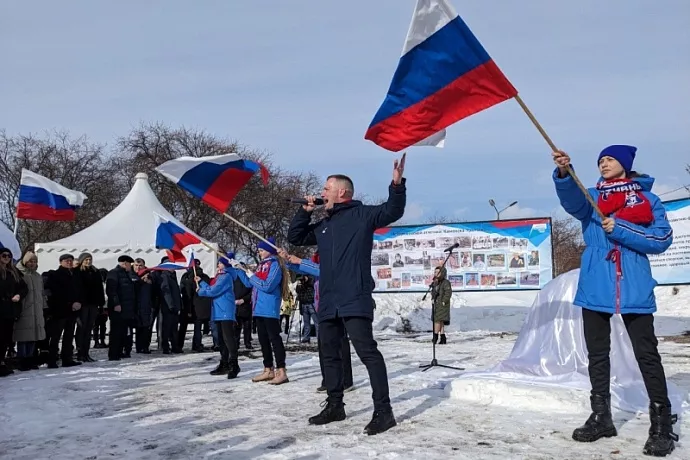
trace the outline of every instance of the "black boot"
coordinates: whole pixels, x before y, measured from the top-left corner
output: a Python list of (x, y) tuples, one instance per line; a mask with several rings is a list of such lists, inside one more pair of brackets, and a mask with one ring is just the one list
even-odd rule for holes
[(210, 372), (211, 375), (223, 375), (228, 373), (229, 371), (229, 366), (227, 362), (221, 360), (217, 368)]
[(388, 410), (375, 411), (373, 415), (372, 419), (368, 425), (364, 429), (364, 433), (368, 435), (374, 435), (382, 433), (397, 425), (396, 421), (393, 414), (392, 409), (386, 409)]
[(62, 367), (71, 367), (78, 366), (82, 364), (82, 362), (77, 360), (67, 358), (62, 360)]
[(228, 372), (227, 377), (229, 379), (233, 379), (237, 377), (240, 371), (240, 368), (237, 360), (235, 359), (230, 361), (228, 368)]
[(0, 364), (0, 377), (6, 377), (13, 374), (14, 372), (5, 364)]
[(678, 441), (678, 436), (673, 431), (672, 426), (677, 420), (677, 415), (671, 413), (671, 406), (664, 403), (651, 403), (649, 408), (650, 418), (650, 423), (649, 436), (643, 448), (643, 453), (650, 456), (663, 457), (671, 453), (675, 449), (674, 441)]
[(438, 342), (438, 335), (437, 333), (433, 333), (432, 343), (435, 344)]
[(610, 395), (591, 395), (590, 398), (592, 413), (585, 423), (585, 424), (575, 429), (571, 437), (576, 441), (581, 442), (593, 442), (603, 437), (612, 437), (617, 436), (617, 431), (612, 421), (610, 405)]
[(31, 359), (29, 358), (24, 357), (19, 360), (18, 369), (19, 370), (23, 372), (25, 372), (31, 370), (32, 368), (29, 361)]
[(346, 416), (344, 408), (344, 403), (340, 402), (331, 402), (327, 400), (320, 405), (325, 408), (319, 414), (308, 419), (308, 423), (311, 425), (324, 425), (333, 422), (345, 420)]
[(448, 343), (446, 341), (446, 335), (441, 333), (440, 338), (439, 344), (444, 344)]

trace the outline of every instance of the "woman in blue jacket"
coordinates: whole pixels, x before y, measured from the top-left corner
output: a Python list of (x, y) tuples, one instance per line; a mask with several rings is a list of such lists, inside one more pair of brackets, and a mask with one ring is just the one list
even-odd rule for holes
[(617, 436), (617, 431), (612, 421), (610, 405), (610, 319), (613, 314), (621, 314), (632, 344), (650, 401), (649, 409), (651, 426), (643, 451), (647, 455), (664, 456), (674, 450), (674, 441), (678, 439), (671, 429), (675, 420), (668, 397), (665, 374), (657, 348), (658, 343), (654, 331), (653, 314), (656, 310), (654, 290), (656, 283), (652, 276), (648, 254), (661, 254), (672, 244), (673, 235), (664, 208), (659, 198), (650, 192), (654, 180), (648, 176), (636, 174), (632, 168), (637, 148), (624, 145), (613, 145), (604, 149), (597, 158), (601, 178), (596, 187), (587, 190), (606, 218), (601, 219), (568, 172), (569, 156), (562, 152), (554, 152), (553, 157), (557, 167), (553, 177), (560, 202), (565, 211), (580, 221), (586, 246), (582, 256), (578, 287), (573, 304), (582, 308), (583, 326), (589, 361), (588, 368), (592, 388), (590, 398), (592, 413), (584, 425), (574, 430), (572, 439), (582, 442), (591, 442), (603, 437)]
[(224, 257), (219, 259), (216, 276), (209, 285), (198, 276), (194, 279), (199, 284), (198, 296), (213, 298), (211, 321), (216, 322), (221, 350), (221, 360), (218, 368), (211, 372), (212, 375), (221, 375), (227, 372), (227, 379), (235, 379), (241, 370), (238, 364), (238, 350), (235, 335), (236, 306), (234, 292), (234, 281), (238, 275), (238, 271), (230, 265), (234, 257), (234, 253), (229, 253)]
[[(252, 300), (253, 304), (253, 316), (256, 320), (259, 340), (262, 352), (264, 368), (263, 372), (252, 379), (253, 382), (259, 382), (266, 381), (271, 384), (278, 385), (288, 382), (285, 365), (286, 353), (280, 333), (280, 310), (282, 299), (289, 297), (289, 278), (282, 262), (276, 256), (276, 249), (262, 240), (258, 244), (258, 252), (261, 259), (254, 274), (249, 275), (242, 270), (238, 270), (239, 277), (246, 286), (253, 288)], [(267, 240), (275, 246), (275, 241), (272, 237)], [(275, 353), (275, 369), (273, 356)]]

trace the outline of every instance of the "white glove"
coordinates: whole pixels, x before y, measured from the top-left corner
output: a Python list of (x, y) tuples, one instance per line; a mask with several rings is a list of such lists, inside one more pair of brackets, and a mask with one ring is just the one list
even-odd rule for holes
[(241, 266), (240, 262), (234, 259), (230, 260), (230, 265), (234, 268), (241, 268)]

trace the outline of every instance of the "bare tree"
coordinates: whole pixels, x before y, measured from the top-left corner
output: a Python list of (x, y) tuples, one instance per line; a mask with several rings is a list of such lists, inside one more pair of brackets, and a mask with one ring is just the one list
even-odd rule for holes
[(580, 223), (576, 220), (572, 218), (563, 218), (552, 220), (552, 245), (555, 277), (559, 275), (580, 267), (580, 259), (585, 247), (582, 237), (582, 233)]
[(3, 222), (12, 228), (15, 222), (16, 208), (22, 168), (27, 169), (44, 176), (66, 187), (83, 192), (87, 197), (83, 207), (78, 210), (76, 220), (67, 222), (52, 222), (24, 220), (20, 223), (18, 237), (23, 248), (32, 247), (35, 242), (53, 241), (65, 237), (94, 223), (115, 207), (122, 197), (117, 181), (113, 179), (113, 164), (108, 158), (104, 145), (90, 142), (85, 136), (73, 138), (66, 132), (47, 133), (43, 138), (31, 134), (10, 136), (4, 130), (0, 130), (0, 200), (5, 201), (1, 216)]
[[(237, 153), (243, 158), (260, 162), (270, 171), (270, 182), (265, 186), (257, 175), (239, 192), (228, 211), (230, 215), (264, 237), (275, 237), (278, 245), (283, 246), (290, 222), (296, 210), (295, 205), (285, 201), (286, 197), (301, 196), (312, 192), (320, 186), (321, 182), (314, 174), (286, 171), (274, 165), (269, 154), (250, 149), (234, 141), (218, 138), (202, 131), (191, 130), (186, 128), (172, 129), (161, 124), (141, 125), (128, 135), (117, 140), (120, 151), (117, 162), (124, 180), (132, 181), (138, 171), (149, 173), (150, 184), (163, 205), (186, 225), (201, 236), (217, 243), (224, 249), (234, 251), (257, 260), (257, 238), (199, 200), (155, 172), (155, 168), (166, 161), (183, 156), (200, 157), (233, 153)], [(305, 249), (292, 248), (297, 255), (306, 255)]]

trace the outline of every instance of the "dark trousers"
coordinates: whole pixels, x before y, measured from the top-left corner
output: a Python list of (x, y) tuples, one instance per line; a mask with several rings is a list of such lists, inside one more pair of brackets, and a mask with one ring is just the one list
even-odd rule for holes
[(108, 315), (99, 311), (95, 319), (95, 324), (93, 330), (93, 339), (95, 343), (105, 343), (106, 327), (108, 319)]
[(78, 329), (79, 333), (77, 336), (77, 346), (80, 356), (85, 357), (89, 352), (91, 344), (91, 340), (92, 330), (94, 327), (98, 313), (98, 306), (93, 306), (83, 305), (79, 312), (81, 327)]
[(12, 318), (7, 319), (3, 318), (0, 318), (0, 362), (4, 362), (7, 352), (12, 343), (13, 333), (14, 319)]
[(390, 410), (390, 404), (388, 380), (385, 362), (373, 337), (372, 320), (364, 317), (344, 317), (319, 322), (319, 331), (327, 392), (329, 401), (335, 403), (342, 402), (344, 389), (343, 340), (348, 335), (357, 354), (367, 369), (373, 392), (373, 399), (375, 411), (385, 411)]
[(243, 334), (244, 340), (245, 348), (248, 348), (251, 344), (252, 340), (251, 331), (252, 326), (252, 322), (251, 318), (246, 319), (238, 318), (235, 324), (235, 335), (237, 344), (239, 349), (240, 340)]
[[(670, 405), (667, 389), (665, 374), (657, 348), (658, 344), (654, 329), (654, 319), (652, 314), (623, 314), (622, 318), (631, 341), (635, 357), (639, 366), (650, 401)], [(592, 387), (591, 394), (610, 395), (610, 338), (611, 332), (610, 319), (612, 314), (594, 311), (583, 308), (582, 312), (584, 333), (589, 359), (588, 370)]]
[(146, 350), (149, 350), (150, 346), (152, 332), (150, 327), (137, 327), (135, 340), (136, 346), (136, 351), (139, 353)]
[(179, 346), (179, 348), (184, 348), (184, 345), (186, 337), (188, 326), (192, 320), (187, 314), (181, 313), (179, 316), (179, 327), (177, 332), (178, 334), (177, 339), (177, 343)]
[(218, 337), (221, 356), (221, 361), (227, 363), (233, 362), (237, 361), (238, 355), (238, 344), (235, 335), (235, 321), (217, 321), (216, 325), (218, 332)]
[(70, 316), (66, 318), (55, 318), (51, 319), (47, 328), (49, 335), (49, 360), (55, 362), (58, 358), (58, 351), (60, 348), (60, 339), (62, 335), (62, 344), (60, 353), (62, 361), (72, 361), (74, 348), (73, 345), (76, 320), (75, 316)]
[(274, 368), (274, 362), (273, 357), (275, 353), (275, 367), (279, 369), (285, 367), (286, 354), (283, 342), (280, 335), (281, 329), (280, 319), (274, 318), (256, 317), (257, 331), (263, 359), (263, 364), (265, 368)]
[(123, 350), (125, 346), (127, 338), (128, 326), (127, 322), (123, 317), (121, 312), (114, 312), (110, 312), (110, 325), (109, 348), (108, 355), (110, 359), (118, 359), (122, 357)]
[[(353, 384), (352, 364), (351, 357), (351, 351), (349, 339), (346, 332), (343, 337), (341, 353), (342, 355), (343, 368), (344, 388), (350, 388)], [(326, 386), (325, 379), (325, 373), (323, 356), (322, 352), (320, 336), (317, 335), (317, 340), (319, 360), (321, 370), (322, 380), (321, 386)]]
[(162, 317), (161, 340), (163, 351), (177, 350), (182, 348), (178, 343), (178, 329), (177, 331), (179, 315), (172, 312), (164, 305), (161, 309)]
[(283, 321), (284, 323), (284, 333), (287, 335), (289, 333), (290, 321), (290, 315), (280, 315), (280, 321), (281, 329), (283, 329)]

